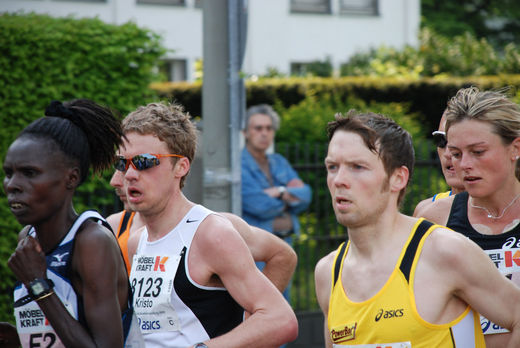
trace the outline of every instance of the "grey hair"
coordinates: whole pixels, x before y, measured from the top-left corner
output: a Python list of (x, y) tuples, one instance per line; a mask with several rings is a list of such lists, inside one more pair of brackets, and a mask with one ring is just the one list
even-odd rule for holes
[(270, 105), (266, 104), (260, 104), (251, 107), (247, 109), (245, 121), (242, 126), (243, 130), (247, 130), (251, 116), (257, 114), (261, 114), (269, 116), (271, 118), (274, 129), (276, 132), (279, 128), (280, 124), (280, 118), (278, 114)]

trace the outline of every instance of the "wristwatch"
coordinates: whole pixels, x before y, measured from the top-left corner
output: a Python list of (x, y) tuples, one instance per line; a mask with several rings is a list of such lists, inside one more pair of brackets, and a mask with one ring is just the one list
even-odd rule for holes
[(29, 293), (30, 296), (34, 299), (35, 299), (50, 292), (51, 292), (54, 287), (54, 283), (51, 279), (37, 278), (35, 279), (29, 283), (29, 285), (27, 289)]
[(280, 186), (278, 187), (279, 193), (279, 198), (282, 198), (283, 195), (287, 190), (285, 186)]
[(198, 343), (193, 347), (196, 348), (207, 348), (209, 347), (205, 344), (201, 342), (199, 343)]

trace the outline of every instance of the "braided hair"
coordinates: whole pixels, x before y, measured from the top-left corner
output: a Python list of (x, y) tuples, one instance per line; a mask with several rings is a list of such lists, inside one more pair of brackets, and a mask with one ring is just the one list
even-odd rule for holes
[(80, 183), (85, 182), (90, 166), (94, 173), (99, 173), (110, 167), (114, 160), (116, 148), (121, 145), (123, 135), (120, 124), (113, 111), (88, 99), (76, 99), (66, 102), (52, 101), (45, 111), (45, 116), (31, 123), (17, 137), (28, 136), (52, 140), (66, 156), (74, 163), (79, 164), (81, 178)]

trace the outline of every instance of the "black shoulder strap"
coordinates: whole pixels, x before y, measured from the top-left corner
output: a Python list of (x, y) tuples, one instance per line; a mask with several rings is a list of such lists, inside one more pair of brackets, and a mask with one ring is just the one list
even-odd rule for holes
[(125, 210), (122, 222), (119, 229), (117, 237), (119, 238), (127, 228), (128, 223), (133, 213), (133, 212)]
[(338, 279), (344, 254), (345, 254), (347, 243), (348, 242), (344, 242), (341, 246), (341, 247), (337, 255), (335, 264), (334, 265), (334, 277), (332, 285), (332, 287), (334, 287)]
[(410, 273), (413, 262), (415, 258), (418, 246), (425, 234), (432, 225), (433, 227), (433, 223), (426, 220), (423, 220), (416, 229), (411, 241), (408, 245), (403, 258), (400, 265), (400, 269), (403, 274), (408, 282), (409, 282)]

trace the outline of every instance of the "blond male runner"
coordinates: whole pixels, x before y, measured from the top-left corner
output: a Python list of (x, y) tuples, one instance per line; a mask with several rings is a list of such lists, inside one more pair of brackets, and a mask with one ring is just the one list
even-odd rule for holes
[[(196, 142), (196, 131), (187, 114), (177, 105), (155, 103), (139, 108), (124, 119), (123, 130), (126, 136), (116, 168), (124, 172), (124, 184), (130, 209), (138, 212), (145, 223), (133, 260), (130, 278), (134, 291), (134, 299), (140, 310), (136, 310), (147, 347), (275, 347), (295, 339), (297, 334), (297, 322), (293, 311), (277, 289), (256, 267), (246, 244), (231, 223), (225, 218), (189, 201), (183, 194), (181, 190), (195, 153)], [(243, 310), (251, 314), (243, 321)]]
[[(218, 214), (225, 216), (232, 223), (246, 243), (255, 261), (262, 261), (267, 264), (261, 272), (281, 291), (286, 288), (294, 273), (297, 263), (297, 256), (295, 252), (289, 245), (279, 238), (264, 230), (247, 224), (244, 220), (234, 214), (222, 212)], [(124, 207), (123, 211), (111, 215), (107, 217), (107, 221), (111, 226), (117, 237), (127, 266), (128, 273), (130, 274), (131, 260), (128, 256), (128, 243), (135, 248), (131, 251), (131, 255), (135, 254), (135, 249), (138, 243), (141, 231), (144, 224), (139, 213), (131, 211), (128, 205), (123, 183), (124, 177), (122, 172), (116, 170), (111, 178), (110, 185), (114, 188)]]
[(416, 348), (437, 347), (485, 347), (478, 315), (474, 310), (478, 311), (512, 331), (512, 336), (507, 348), (519, 347), (520, 341), (518, 326), (520, 322), (520, 290), (500, 275), (487, 255), (474, 243), (447, 228), (401, 214), (398, 209), (413, 168), (414, 154), (410, 135), (389, 118), (372, 113), (357, 115), (350, 114), (345, 118), (339, 116), (328, 128), (330, 142), (325, 162), (327, 169), (327, 182), (338, 222), (347, 227), (349, 241), (319, 261), (315, 269), (316, 291), (319, 304), (325, 316), (325, 338), (327, 347), (412, 347)]

